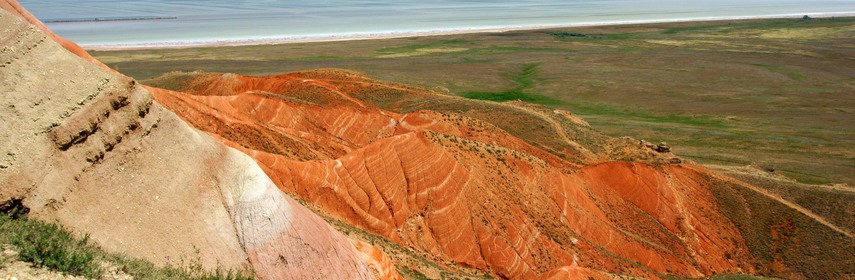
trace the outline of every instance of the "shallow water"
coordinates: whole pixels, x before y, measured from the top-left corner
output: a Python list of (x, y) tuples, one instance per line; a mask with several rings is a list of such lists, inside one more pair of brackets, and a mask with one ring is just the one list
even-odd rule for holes
[(790, 15), (855, 12), (855, 1), (825, 0), (810, 1), (798, 0), (684, 1), (670, 0), (659, 1), (647, 0), (629, 1), (625, 0), (529, 1), (524, 0), (502, 1), (478, 0), (459, 1), (443, 0), (378, 0), (333, 0), (308, 3), (300, 1), (248, 0), (217, 0), (209, 1), (187, 0), (148, 0), (126, 1), (98, 0), (20, 0), (21, 4), (42, 20), (121, 17), (177, 17), (177, 19), (154, 20), (47, 23), (49, 27), (58, 34), (84, 46), (165, 44), (270, 39), (293, 39), (323, 37), (458, 30), (619, 22), (741, 17), (790, 14)]

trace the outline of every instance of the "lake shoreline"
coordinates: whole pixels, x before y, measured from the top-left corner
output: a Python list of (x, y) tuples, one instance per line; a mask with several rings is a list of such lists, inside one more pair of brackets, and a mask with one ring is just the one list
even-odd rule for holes
[(795, 19), (807, 16), (814, 18), (855, 17), (855, 11), (843, 12), (791, 14), (715, 17), (664, 19), (626, 21), (592, 22), (548, 25), (514, 26), (490, 28), (452, 29), (444, 30), (397, 32), (348, 34), (268, 38), (264, 38), (244, 40), (231, 40), (188, 42), (175, 42), (136, 44), (80, 45), (87, 51), (139, 50), (162, 49), (178, 49), (189, 48), (267, 45), (324, 42), (370, 40), (416, 37), (422, 37), (480, 33), (498, 33), (514, 31), (537, 30), (579, 27), (631, 25), (665, 23), (706, 22), (769, 19)]

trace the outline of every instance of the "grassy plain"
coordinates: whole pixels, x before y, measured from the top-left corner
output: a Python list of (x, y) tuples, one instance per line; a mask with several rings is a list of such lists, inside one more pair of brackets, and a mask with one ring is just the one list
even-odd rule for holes
[(612, 136), (629, 136), (654, 142), (668, 141), (678, 155), (703, 163), (742, 165), (753, 163), (774, 167), (777, 172), (807, 183), (845, 183), (855, 186), (855, 50), (855, 18), (822, 18), (699, 22), (583, 27), (374, 40), (223, 47), (91, 52), (96, 58), (125, 74), (143, 81), (171, 71), (231, 72), (252, 75), (265, 75), (328, 67), (356, 70), (381, 80), (420, 86), (449, 94), (499, 101), (516, 99), (567, 109), (585, 118), (594, 128)]

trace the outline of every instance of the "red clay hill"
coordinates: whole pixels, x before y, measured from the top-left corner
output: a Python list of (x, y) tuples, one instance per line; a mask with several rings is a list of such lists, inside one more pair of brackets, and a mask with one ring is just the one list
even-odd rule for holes
[[(519, 102), (496, 103), (463, 99), (402, 85), (383, 83), (346, 70), (325, 69), (255, 78), (236, 74), (172, 73), (150, 81), (150, 85), (172, 90), (151, 89), (157, 100), (193, 126), (254, 158), (280, 189), (320, 208), (321, 212), (416, 251), (436, 264), (451, 264), (478, 269), (498, 277), (515, 279), (638, 276), (648, 278), (701, 277), (724, 273), (802, 275), (785, 260), (758, 258), (754, 244), (746, 243), (744, 220), (735, 221), (731, 211), (764, 211), (760, 205), (724, 205), (716, 189), (742, 188), (740, 183), (681, 160), (670, 153), (630, 138), (610, 138), (599, 134), (572, 113)], [(817, 260), (839, 274), (852, 259), (852, 253), (835, 250), (847, 257), (841, 262), (832, 258)], [(827, 230), (848, 248), (853, 248), (849, 232)]]
[[(94, 240), (108, 248), (155, 259), (162, 256), (140, 249), (142, 245), (179, 252), (177, 244), (155, 245), (156, 237), (167, 233), (152, 230), (133, 246), (121, 247), (121, 234), (130, 234), (82, 205), (104, 196), (105, 185), (127, 186), (133, 189), (120, 205), (105, 203), (94, 209), (131, 208), (111, 215), (144, 221), (150, 228), (191, 226), (200, 220), (208, 223), (183, 238), (205, 244), (203, 254), (211, 262), (231, 256), (231, 265), (241, 265), (240, 257), (247, 259), (260, 278), (334, 279), (411, 277), (415, 278), (612, 279), (616, 277), (669, 278), (697, 278), (720, 274), (759, 274), (806, 279), (855, 277), (855, 247), (851, 225), (832, 222), (755, 185), (749, 177), (737, 179), (682, 160), (668, 151), (628, 137), (612, 138), (599, 133), (571, 112), (520, 102), (499, 103), (464, 99), (404, 85), (380, 82), (346, 70), (325, 69), (262, 77), (214, 73), (172, 73), (145, 82), (146, 86), (89, 65), (78, 79), (116, 77), (103, 86), (94, 79), (89, 90), (117, 92), (94, 97), (67, 121), (61, 113), (56, 130), (48, 126), (43, 140), (34, 126), (35, 153), (16, 148), (14, 173), (0, 173), (4, 188), (22, 182), (36, 186), (37, 194), (26, 188), (16, 190), (43, 210), (37, 217), (61, 222), (83, 232), (95, 232)], [(66, 173), (76, 182), (58, 190), (77, 201), (69, 203), (38, 179), (41, 161), (56, 167), (77, 156), (88, 160)], [(34, 82), (15, 82), (13, 92), (28, 89), (27, 96), (50, 90), (83, 88), (75, 78), (47, 89), (37, 89), (38, 67), (13, 62), (16, 72), (2, 72), (5, 79), (27, 71)], [(146, 121), (152, 114), (99, 113), (99, 104), (122, 108), (151, 108), (161, 122)], [(150, 188), (160, 191), (176, 211), (147, 212), (156, 202), (146, 195)], [(87, 123), (109, 128), (115, 114), (137, 126), (116, 125), (122, 129), (88, 129)], [(32, 62), (50, 55), (47, 50), (21, 54)], [(13, 2), (4, 2), (19, 14), (35, 21)], [(129, 161), (140, 172), (119, 174)], [(175, 212), (195, 204), (209, 211)], [(92, 58), (73, 45), (62, 44), (84, 58)], [(224, 243), (212, 241), (217, 234), (235, 239)], [(217, 232), (211, 223), (222, 223), (228, 230)], [(170, 178), (177, 182), (156, 189)], [(55, 142), (58, 148), (41, 147)]]

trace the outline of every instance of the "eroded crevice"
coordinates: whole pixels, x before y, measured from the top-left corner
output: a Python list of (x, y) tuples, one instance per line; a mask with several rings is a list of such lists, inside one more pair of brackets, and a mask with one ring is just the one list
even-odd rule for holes
[(119, 96), (118, 98), (114, 99), (111, 101), (111, 105), (113, 110), (118, 110), (130, 104), (127, 97), (125, 96)]
[(8, 217), (14, 219), (26, 218), (30, 211), (30, 208), (23, 204), (23, 198), (14, 197), (10, 199), (1, 203), (0, 204), (0, 214)]
[(98, 130), (98, 123), (90, 123), (88, 127), (82, 130), (81, 130), (69, 137), (62, 137), (66, 140), (60, 140), (59, 136), (55, 136), (54, 141), (60, 150), (64, 151), (68, 150), (71, 146), (85, 142), (89, 136), (97, 132)]

